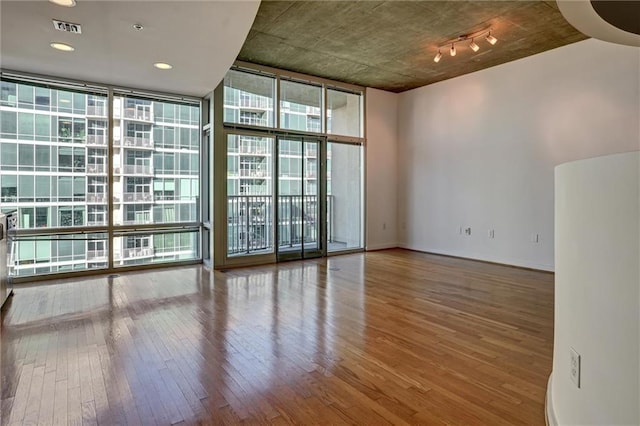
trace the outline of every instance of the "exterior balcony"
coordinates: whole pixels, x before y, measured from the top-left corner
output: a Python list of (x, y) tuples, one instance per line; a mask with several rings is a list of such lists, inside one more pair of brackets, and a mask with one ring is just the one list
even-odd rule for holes
[(240, 117), (240, 119), (239, 123), (242, 124), (246, 124), (256, 126), (264, 126), (262, 127), (268, 126), (268, 122), (267, 118), (253, 118), (255, 117), (246, 118)]
[(108, 255), (108, 251), (106, 250), (87, 250), (86, 254), (87, 260), (88, 261), (98, 261), (102, 262), (107, 259)]
[(243, 177), (264, 178), (267, 174), (265, 171), (261, 170), (241, 169), (240, 172), (240, 176)]
[(126, 260), (134, 258), (153, 257), (154, 255), (154, 249), (150, 247), (143, 247), (139, 248), (124, 248), (122, 251), (122, 260)]
[(87, 223), (88, 226), (106, 226), (108, 223), (106, 219), (104, 220), (88, 220)]
[(93, 117), (97, 117), (106, 118), (107, 116), (107, 107), (105, 106), (88, 106), (86, 110), (87, 117), (88, 116)]
[(126, 148), (147, 149), (153, 149), (154, 147), (153, 141), (149, 138), (125, 136), (123, 140), (120, 142), (122, 146)]
[(100, 146), (106, 146), (107, 144), (107, 136), (105, 135), (87, 135), (86, 139), (86, 143), (87, 145)]
[(125, 175), (140, 176), (153, 177), (154, 173), (153, 167), (148, 165), (125, 165), (121, 167), (119, 166), (114, 167), (115, 174)]
[(118, 223), (118, 224), (123, 225), (136, 225), (147, 224), (151, 224), (154, 222), (149, 218), (144, 218), (146, 219), (130, 220), (124, 220)]
[(268, 154), (268, 150), (266, 148), (262, 147), (257, 147), (249, 145), (241, 145), (239, 149), (239, 152), (245, 154), (261, 156), (265, 156)]
[(88, 193), (90, 194), (86, 194), (86, 202), (89, 204), (106, 204), (107, 202), (107, 194), (97, 193)]
[(146, 109), (136, 108), (125, 108), (122, 112), (122, 118), (128, 120), (143, 122), (148, 123), (153, 123), (153, 115), (150, 110)]
[(102, 164), (88, 164), (86, 168), (86, 173), (89, 174), (93, 174), (104, 175), (107, 173), (106, 166)]
[(239, 107), (245, 109), (267, 110), (271, 110), (273, 108), (271, 99), (263, 97), (252, 97), (245, 98), (247, 97), (241, 97), (239, 101)]
[(123, 195), (123, 202), (126, 203), (137, 203), (135, 202), (149, 203), (154, 201), (154, 197), (152, 193), (138, 192), (124, 192)]

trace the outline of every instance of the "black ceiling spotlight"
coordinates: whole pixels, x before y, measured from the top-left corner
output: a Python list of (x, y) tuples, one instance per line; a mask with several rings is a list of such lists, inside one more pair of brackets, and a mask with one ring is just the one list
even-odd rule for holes
[(489, 27), (473, 33), (460, 35), (455, 39), (449, 40), (438, 46), (438, 51), (433, 60), (437, 63), (442, 59), (441, 49), (446, 46), (451, 46), (449, 50), (450, 52), (450, 56), (456, 56), (457, 51), (455, 45), (457, 43), (468, 41), (470, 40), (469, 48), (475, 52), (480, 51), (480, 46), (474, 40), (485, 35), (485, 40), (492, 45), (495, 45), (498, 40), (491, 34), (492, 28)]

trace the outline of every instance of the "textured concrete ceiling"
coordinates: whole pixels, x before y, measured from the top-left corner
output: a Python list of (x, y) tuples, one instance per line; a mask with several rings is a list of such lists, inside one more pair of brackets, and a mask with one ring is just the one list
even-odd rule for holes
[[(263, 0), (249, 35), (238, 57), (241, 60), (336, 80), (395, 92), (399, 92), (444, 80), (542, 52), (588, 38), (569, 25), (559, 11), (554, 1), (284, 1)], [(450, 58), (447, 48), (442, 49), (444, 56), (438, 64), (433, 61), (439, 45), (458, 36), (475, 32), (490, 26), (499, 42), (493, 47), (482, 38), (476, 42), (482, 48), (475, 54), (468, 46), (469, 42), (456, 43), (457, 55)]]

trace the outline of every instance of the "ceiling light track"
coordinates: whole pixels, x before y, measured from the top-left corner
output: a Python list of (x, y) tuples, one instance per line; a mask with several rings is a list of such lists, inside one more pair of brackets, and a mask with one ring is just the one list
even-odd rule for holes
[(482, 30), (467, 34), (463, 34), (454, 39), (451, 39), (439, 45), (437, 53), (433, 60), (437, 63), (441, 60), (443, 56), (441, 52), (441, 48), (448, 48), (451, 56), (456, 56), (457, 53), (456, 44), (468, 41), (470, 41), (468, 46), (473, 52), (477, 52), (480, 50), (480, 46), (476, 42), (476, 40), (484, 36), (484, 38), (490, 45), (495, 45), (498, 40), (492, 34), (492, 28), (489, 27)]

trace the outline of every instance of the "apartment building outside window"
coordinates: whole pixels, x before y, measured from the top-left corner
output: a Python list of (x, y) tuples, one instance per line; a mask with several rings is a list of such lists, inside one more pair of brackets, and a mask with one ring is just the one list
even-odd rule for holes
[[(5, 212), (17, 210), (20, 234), (14, 254), (15, 272), (20, 276), (174, 261), (199, 259), (199, 195), (200, 110), (199, 103), (116, 94), (112, 97), (113, 127), (109, 128), (109, 100), (106, 89), (92, 93), (45, 83), (2, 78), (0, 89), (0, 209)], [(149, 228), (143, 236), (132, 226), (145, 225)]]

